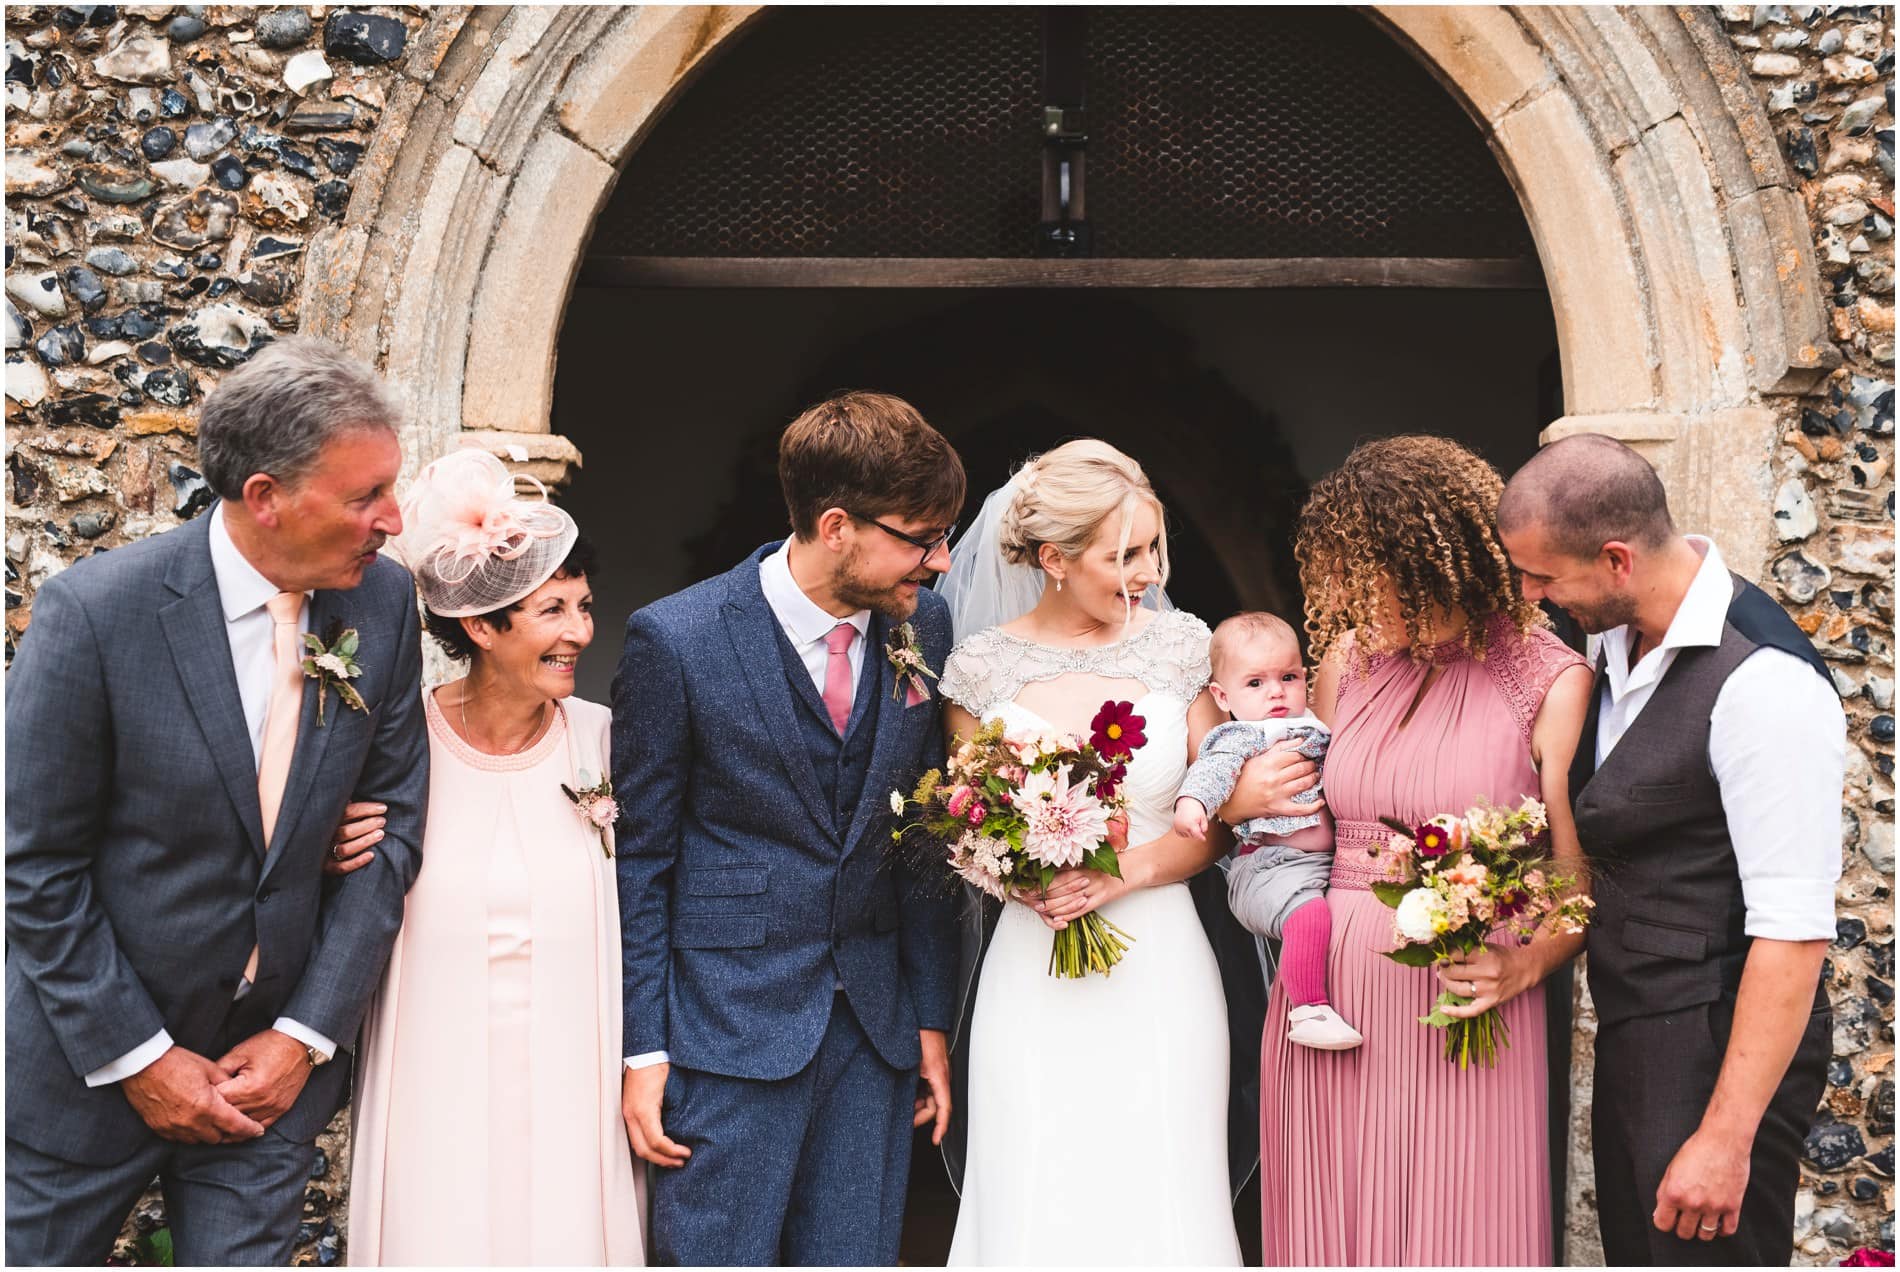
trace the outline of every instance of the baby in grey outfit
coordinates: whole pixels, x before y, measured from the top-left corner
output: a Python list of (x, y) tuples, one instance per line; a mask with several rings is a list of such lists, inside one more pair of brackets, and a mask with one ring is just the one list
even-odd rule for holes
[[(1308, 815), (1253, 818), (1236, 827), (1236, 854), (1228, 875), (1228, 902), (1239, 923), (1253, 933), (1282, 940), (1281, 975), (1289, 995), (1289, 1041), (1318, 1049), (1343, 1050), (1359, 1046), (1364, 1038), (1329, 1006), (1325, 973), (1331, 922), (1324, 896), (1333, 861), (1331, 820), (1323, 811)], [(1267, 613), (1242, 613), (1225, 620), (1214, 632), (1209, 652), (1213, 675), (1210, 690), (1218, 706), (1236, 718), (1208, 732), (1177, 796), (1174, 829), (1185, 836), (1205, 839), (1209, 815), (1230, 797), (1244, 762), (1290, 738), (1301, 754), (1318, 762), (1326, 753), (1331, 731), (1307, 710), (1305, 672), (1294, 631), (1285, 621)], [(1294, 802), (1317, 803), (1320, 791), (1317, 784)]]

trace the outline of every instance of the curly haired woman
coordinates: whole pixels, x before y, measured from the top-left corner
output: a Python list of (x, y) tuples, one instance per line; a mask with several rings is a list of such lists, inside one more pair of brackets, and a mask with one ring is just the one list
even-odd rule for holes
[[(1382, 872), (1367, 850), (1388, 837), (1380, 816), (1416, 822), (1487, 799), (1503, 805), (1534, 796), (1548, 804), (1558, 858), (1579, 855), (1566, 792), (1567, 771), (1587, 709), (1589, 668), (1551, 633), (1523, 594), (1496, 536), (1495, 513), (1503, 482), (1491, 465), (1446, 438), (1401, 436), (1364, 443), (1315, 487), (1300, 519), (1297, 542), (1312, 652), (1320, 661), (1311, 706), (1334, 731), (1325, 784), (1337, 830), (1328, 972), (1336, 1007), (1366, 1035), (1363, 1048), (1334, 1054), (1287, 1044), (1285, 989), (1274, 987), (1263, 1043), (1262, 1136), (1265, 1265), (1537, 1265), (1551, 1261), (1543, 978), (1577, 952), (1582, 938), (1542, 935), (1529, 946), (1494, 946), (1440, 970), (1403, 967), (1380, 956), (1394, 945), (1391, 914), (1367, 889)], [(1442, 1055), (1442, 1034), (1417, 1023), (1443, 987), (1472, 998), (1466, 1016), (1501, 1004), (1511, 1040), (1494, 1069), (1463, 1069)], [(1236, 801), (1225, 813), (1250, 813)]]

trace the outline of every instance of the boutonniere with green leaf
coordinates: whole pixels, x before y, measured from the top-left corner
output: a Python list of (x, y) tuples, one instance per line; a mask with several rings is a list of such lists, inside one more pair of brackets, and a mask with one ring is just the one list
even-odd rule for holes
[(911, 708), (929, 699), (925, 676), (935, 680), (937, 674), (928, 667), (918, 642), (913, 624), (906, 622), (892, 629), (887, 636), (886, 655), (896, 673), (896, 683), (893, 694), (894, 699), (900, 690), (906, 690), (905, 705)]
[(333, 620), (323, 640), (313, 633), (304, 633), (303, 640), (310, 653), (301, 661), (305, 676), (319, 681), (318, 724), (323, 725), (327, 693), (333, 688), (345, 704), (358, 711), (367, 711), (366, 705), (360, 693), (348, 682), (361, 676), (362, 669), (355, 660), (360, 640), (357, 628), (343, 628), (340, 620)]
[(613, 797), (611, 779), (604, 775), (597, 784), (587, 785), (586, 781), (590, 774), (584, 769), (577, 774), (577, 781), (582, 784), (578, 791), (562, 782), (561, 790), (576, 807), (577, 813), (591, 826), (599, 831), (603, 851), (610, 860), (613, 856), (612, 845), (613, 830), (619, 814), (617, 803)]

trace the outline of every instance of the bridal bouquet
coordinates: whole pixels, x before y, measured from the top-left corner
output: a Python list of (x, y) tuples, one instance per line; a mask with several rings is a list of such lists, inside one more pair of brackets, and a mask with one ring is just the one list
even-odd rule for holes
[[(1501, 930), (1528, 945), (1541, 925), (1568, 934), (1580, 933), (1588, 922), (1592, 899), (1569, 892), (1575, 880), (1549, 870), (1547, 809), (1535, 799), (1526, 798), (1518, 808), (1504, 811), (1482, 803), (1459, 816), (1441, 814), (1414, 828), (1393, 819), (1380, 819), (1394, 831), (1385, 849), (1373, 855), (1387, 857), (1390, 879), (1371, 884), (1377, 899), (1395, 910), (1395, 929), (1400, 945), (1385, 956), (1405, 966), (1424, 967), (1448, 963), (1455, 954), (1480, 950), (1490, 935)], [(1498, 1049), (1509, 1045), (1508, 1031), (1497, 1007), (1468, 1020), (1448, 1016), (1443, 1009), (1473, 1001), (1446, 990), (1419, 1023), (1446, 1030), (1445, 1055), (1466, 1068), (1472, 1061), (1494, 1068)]]
[[(987, 722), (951, 756), (944, 771), (927, 771), (908, 798), (898, 790), (891, 794), (892, 811), (900, 816), (915, 805), (916, 820), (892, 832), (895, 840), (916, 832), (946, 852), (954, 873), (1000, 901), (1013, 889), (1046, 889), (1059, 869), (1084, 866), (1120, 878), (1115, 841), (1125, 836), (1126, 801), (1119, 790), (1129, 756), (1145, 742), (1145, 718), (1133, 714), (1131, 703), (1106, 703), (1094, 721), (1091, 741), (1053, 732), (1007, 732), (1000, 718)], [(1093, 910), (1054, 934), (1049, 974), (1077, 979), (1091, 972), (1110, 973), (1134, 938)]]

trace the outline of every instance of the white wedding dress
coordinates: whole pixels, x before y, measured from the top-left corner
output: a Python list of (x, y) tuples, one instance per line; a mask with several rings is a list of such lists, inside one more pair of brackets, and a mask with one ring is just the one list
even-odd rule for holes
[[(1111, 974), (1064, 980), (1047, 973), (1053, 932), (1024, 904), (1005, 904), (981, 968), (969, 1047), (968, 1146), (961, 1204), (949, 1259), (950, 1265), (1239, 1265), (1240, 1257), (1230, 1203), (1227, 1149), (1229, 1050), (1226, 1007), (1217, 965), (1185, 884), (1177, 883), (1127, 894), (1099, 911), (1136, 939)], [(1188, 613), (1169, 610), (1116, 645), (1084, 650), (1045, 646), (987, 627), (959, 645), (945, 665), (941, 690), (981, 721), (1001, 717), (1009, 728), (1086, 733), (1097, 708), (1106, 700), (1133, 700), (1148, 739), (1129, 763), (1130, 843), (1141, 844), (1166, 833), (1187, 763), (1187, 711), (1207, 681), (1207, 627)]]

